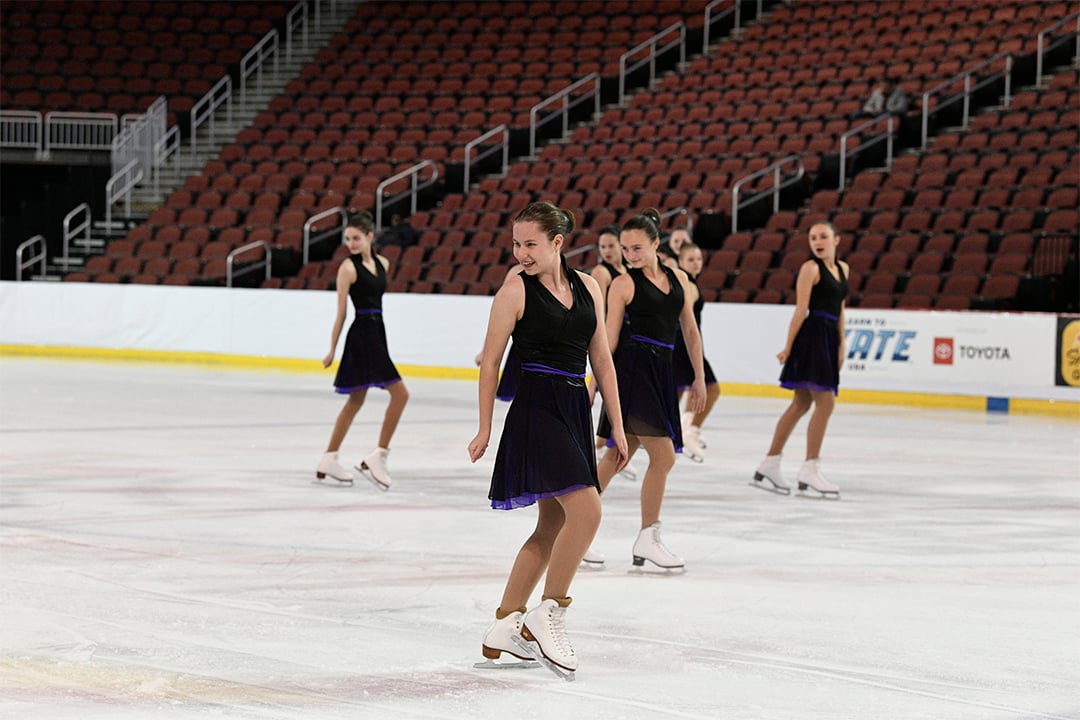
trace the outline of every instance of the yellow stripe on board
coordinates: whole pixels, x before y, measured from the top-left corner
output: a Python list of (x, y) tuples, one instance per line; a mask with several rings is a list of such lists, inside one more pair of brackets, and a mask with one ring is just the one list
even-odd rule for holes
[[(202, 365), (225, 369), (311, 374), (328, 373), (334, 370), (321, 368), (321, 360), (190, 352), (0, 344), (0, 356), (43, 357), (56, 360), (153, 363)], [(899, 405), (936, 409), (955, 409), (987, 411), (987, 396), (978, 396), (850, 389), (841, 388), (840, 401), (867, 404)], [(1009, 412), (1013, 414), (1041, 414), (1080, 420), (1080, 402), (1052, 400), (1009, 398)], [(402, 376), (430, 379), (478, 380), (478, 369), (418, 365), (397, 365)], [(791, 397), (791, 391), (772, 385), (721, 382), (722, 393), (727, 395), (786, 399)]]

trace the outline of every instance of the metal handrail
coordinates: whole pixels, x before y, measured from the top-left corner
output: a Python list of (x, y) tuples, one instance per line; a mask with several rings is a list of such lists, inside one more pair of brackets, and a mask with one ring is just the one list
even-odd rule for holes
[(175, 156), (175, 169), (179, 170), (181, 139), (178, 125), (173, 125), (162, 138), (155, 143), (153, 149), (153, 181), (154, 193), (158, 194), (160, 190), (160, 169), (166, 162), (170, 156)]
[(286, 52), (286, 61), (292, 62), (293, 36), (298, 27), (302, 38), (303, 47), (305, 51), (308, 49), (309, 37), (308, 29), (309, 25), (308, 10), (308, 5), (307, 0), (300, 0), (287, 15), (285, 28), (286, 38), (285, 42)]
[(252, 74), (256, 74), (259, 87), (261, 88), (263, 67), (267, 58), (273, 58), (273, 71), (277, 75), (279, 67), (279, 50), (278, 33), (276, 29), (272, 29), (241, 59), (239, 76), (240, 88), (240, 97), (241, 103), (246, 103), (247, 80)]
[[(88, 247), (91, 239), (92, 213), (89, 204), (84, 202), (76, 206), (64, 217), (62, 225), (62, 247), (63, 253), (61, 259), (66, 261), (70, 256), (70, 242), (80, 233), (84, 233), (85, 246)], [(73, 229), (72, 223), (81, 211), (85, 211), (85, 218)]]
[(226, 107), (226, 121), (232, 123), (232, 75), (226, 74), (193, 106), (190, 115), (190, 131), (192, 155), (197, 157), (197, 130), (205, 123), (209, 124), (208, 135), (212, 144), (215, 131), (214, 116), (218, 108), (224, 103)]
[[(591, 73), (533, 106), (530, 110), (529, 121), (530, 134), (529, 149), (529, 156), (535, 156), (537, 129), (557, 116), (562, 116), (562, 134), (564, 138), (569, 131), (569, 111), (589, 97), (586, 93), (572, 102), (568, 99), (572, 92), (580, 87), (591, 82), (595, 86), (593, 94), (594, 102), (594, 119), (598, 119), (600, 115), (601, 81), (598, 73)], [(561, 109), (551, 112), (542, 121), (537, 119), (541, 109), (559, 100), (563, 100)]]
[(687, 219), (686, 227), (691, 233), (694, 225), (693, 219), (688, 207), (682, 206), (667, 211), (661, 214), (661, 223), (673, 217), (680, 215), (684, 215)]
[[(43, 159), (48, 159), (53, 149), (60, 148), (69, 148), (99, 150), (109, 150), (119, 131), (119, 116), (115, 113), (49, 111), (44, 114), (44, 145), (42, 153)], [(70, 139), (72, 135), (78, 136), (75, 140)]]
[(6, 110), (0, 109), (0, 146), (11, 148), (26, 148), (33, 149), (39, 157), (44, 143), (43, 132), (43, 116), (41, 112), (21, 110)]
[[(1064, 18), (1056, 23), (1038, 32), (1037, 37), (1036, 66), (1036, 71), (1035, 86), (1041, 86), (1042, 82), (1045, 37), (1050, 33), (1062, 27), (1067, 23), (1073, 20), (1076, 20), (1076, 46), (1075, 59), (1080, 60), (1080, 11)], [(1047, 51), (1067, 41), (1068, 37), (1064, 36), (1057, 42), (1053, 43), (1051, 47), (1046, 48)]]
[(595, 250), (599, 251), (599, 247), (596, 243), (576, 248), (564, 254), (563, 257), (568, 260), (573, 257), (584, 254), (591, 250)]
[[(464, 151), (463, 192), (468, 193), (469, 191), (473, 149), (490, 138), (501, 133), (503, 137), (501, 147), (503, 155), (501, 172), (505, 173), (509, 163), (509, 128), (505, 125), (499, 125), (466, 144)], [(481, 161), (496, 151), (499, 147), (493, 147), (476, 154), (475, 162)]]
[[(732, 199), (731, 232), (738, 232), (738, 212), (741, 207), (745, 207), (761, 198), (771, 194), (773, 198), (773, 212), (779, 212), (779, 196), (780, 190), (801, 180), (805, 174), (805, 165), (801, 155), (791, 155), (737, 181), (732, 188)], [(740, 202), (739, 197), (742, 185), (771, 173), (773, 177), (773, 187), (754, 194)], [(797, 172), (782, 183), (780, 179), (780, 169), (784, 166), (793, 163), (797, 166)]]
[(838, 189), (843, 190), (846, 184), (846, 168), (848, 151), (847, 147), (849, 138), (859, 135), (864, 129), (876, 125), (883, 120), (887, 120), (887, 128), (885, 132), (874, 135), (864, 142), (862, 142), (849, 152), (852, 156), (872, 146), (879, 144), (883, 141), (887, 142), (886, 157), (886, 168), (891, 169), (893, 154), (893, 144), (895, 133), (895, 117), (890, 113), (884, 113), (851, 129), (840, 136), (839, 181)]
[(233, 287), (233, 280), (236, 275), (244, 274), (259, 269), (260, 263), (256, 262), (240, 271), (239, 273), (234, 273), (234, 264), (235, 260), (238, 256), (261, 246), (264, 250), (264, 256), (261, 265), (265, 267), (265, 281), (271, 278), (271, 256), (269, 243), (265, 241), (253, 241), (233, 250), (227, 255), (226, 262), (226, 287)]
[(106, 225), (111, 228), (113, 205), (123, 197), (125, 201), (125, 213), (128, 218), (131, 214), (131, 192), (144, 178), (143, 171), (138, 160), (132, 159), (122, 169), (111, 177), (106, 184), (105, 192), (106, 196)]
[[(22, 282), (22, 271), (39, 262), (41, 263), (41, 271), (44, 272), (47, 253), (47, 248), (44, 236), (39, 234), (34, 236), (20, 244), (16, 249), (16, 281)], [(28, 260), (24, 261), (22, 256), (25, 250), (37, 243), (40, 243), (41, 248), (39, 253)]]
[[(649, 83), (656, 79), (656, 57), (678, 44), (680, 52), (679, 63), (685, 63), (685, 46), (686, 28), (684, 23), (677, 22), (621, 55), (619, 59), (619, 106), (623, 105), (625, 101), (626, 78), (628, 74), (648, 63), (649, 67)], [(645, 58), (634, 63), (631, 67), (627, 68), (629, 58), (636, 55), (647, 47), (651, 50)], [(677, 41), (671, 42), (661, 48), (656, 48), (661, 39), (677, 31), (679, 36)]]
[[(963, 91), (944, 99), (934, 108), (935, 112), (961, 101), (963, 102), (962, 127), (966, 127), (970, 116), (970, 96), (973, 90), (978, 89), (994, 81), (1000, 75), (1004, 75), (1005, 85), (1003, 105), (1007, 110), (1011, 101), (1011, 75), (1013, 64), (1012, 54), (1003, 51), (937, 85), (922, 94), (922, 149), (927, 147), (929, 131), (930, 97), (962, 80), (965, 85)], [(972, 87), (972, 79), (975, 73), (1002, 59), (1005, 59), (1005, 69), (1000, 73), (995, 73)]]
[[(345, 208), (340, 207), (334, 207), (321, 212), (311, 217), (305, 222), (303, 230), (302, 257), (303, 264), (308, 264), (310, 256), (310, 247), (313, 243), (328, 237), (336, 232), (341, 237), (348, 219)], [(336, 215), (341, 217), (341, 226), (327, 231), (323, 231), (313, 235), (313, 228), (319, 221)]]
[[(433, 185), (439, 177), (438, 166), (433, 160), (425, 160), (380, 182), (375, 191), (376, 204), (375, 219), (375, 228), (377, 232), (382, 230), (383, 192), (385, 188), (397, 181), (412, 176), (410, 189), (391, 197), (385, 204), (391, 204), (407, 196), (411, 196), (411, 207), (410, 214), (416, 213), (418, 196), (419, 191)], [(418, 182), (420, 172), (428, 167), (432, 168), (432, 176), (421, 183)]]
[[(713, 17), (713, 8), (730, 0), (714, 0), (705, 6), (705, 24), (701, 47), (701, 55), (708, 55), (708, 43), (710, 43), (713, 31), (713, 23), (734, 12), (735, 20), (733, 29), (737, 30), (742, 29), (742, 0), (736, 0), (727, 10), (719, 12)], [(763, 0), (757, 0), (757, 13), (754, 17), (760, 17)]]

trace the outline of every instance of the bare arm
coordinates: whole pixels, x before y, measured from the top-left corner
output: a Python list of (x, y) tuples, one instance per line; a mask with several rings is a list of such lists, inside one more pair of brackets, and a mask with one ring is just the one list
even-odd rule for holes
[(634, 281), (629, 275), (621, 275), (612, 281), (607, 294), (607, 315), (605, 324), (609, 348), (612, 355), (616, 350), (618, 345), (627, 305), (632, 301), (634, 293)]
[(337, 304), (336, 315), (331, 334), (331, 341), (329, 353), (323, 358), (323, 368), (329, 367), (333, 362), (336, 349), (345, 320), (350, 287), (356, 280), (356, 270), (351, 260), (347, 258), (343, 260), (338, 270), (336, 280)]
[(601, 295), (606, 297), (608, 289), (613, 279), (610, 273), (604, 265), (600, 264), (593, 268), (590, 274), (592, 278), (596, 280), (601, 292)]
[[(843, 365), (845, 361), (846, 350), (845, 333), (845, 316), (846, 300), (841, 303), (841, 307), (838, 324), (839, 338), (838, 359), (839, 369), (843, 370)], [(848, 264), (843, 262), (838, 262), (842, 268), (845, 278), (849, 276), (850, 272)]]
[(777, 356), (779, 362), (784, 363), (790, 354), (795, 337), (807, 317), (811, 291), (819, 279), (819, 270), (817, 264), (812, 261), (807, 261), (801, 266), (796, 283), (796, 305), (790, 325), (786, 344), (784, 348)]
[(524, 283), (505, 283), (495, 296), (490, 313), (488, 327), (480, 362), (479, 395), (479, 430), (468, 446), (469, 458), (474, 462), (484, 455), (490, 439), (494, 402), (498, 379), (499, 364), (516, 323), (524, 310)]
[(697, 299), (699, 291), (682, 269), (674, 271), (684, 291), (684, 304), (680, 312), (680, 324), (684, 340), (691, 363), (694, 369), (695, 377), (688, 399), (687, 409), (698, 413), (704, 406), (706, 396), (705, 379), (702, 339), (693, 312), (693, 304)]
[(607, 332), (604, 323), (605, 312), (603, 294), (600, 290), (598, 283), (585, 279), (586, 286), (593, 296), (597, 319), (595, 330), (589, 345), (589, 361), (604, 401), (606, 412), (612, 426), (612, 439), (618, 452), (617, 471), (621, 470), (628, 460), (628, 448), (623, 425), (621, 407), (618, 392), (617, 376), (608, 342)]

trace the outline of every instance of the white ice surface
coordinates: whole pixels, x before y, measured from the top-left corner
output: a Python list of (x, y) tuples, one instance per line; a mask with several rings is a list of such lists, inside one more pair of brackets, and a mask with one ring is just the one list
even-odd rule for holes
[[(1080, 718), (1080, 424), (1060, 419), (845, 404), (842, 393), (826, 442), (823, 469), (843, 490), (841, 502), (775, 496), (747, 485), (785, 402), (723, 396), (704, 430), (710, 453), (702, 466), (681, 458), (670, 479), (663, 513), (665, 542), (689, 564), (683, 576), (630, 573), (630, 548), (639, 524), (638, 485), (616, 478), (604, 499), (604, 518), (595, 547), (609, 557), (606, 569), (578, 574), (567, 625), (581, 662), (576, 683), (562, 682), (545, 670), (472, 670), (516, 549), (531, 530), (535, 510), (493, 511), (486, 500), (491, 458), (470, 466), (464, 448), (475, 432), (475, 385), (470, 382), (406, 379), (412, 395), (390, 457), (394, 488), (383, 494), (364, 481), (342, 489), (313, 483), (313, 471), (340, 405), (329, 376), (239, 372), (189, 367), (2, 359), (0, 363), (0, 718), (426, 718), (484, 720), (491, 718), (924, 719)], [(354, 462), (372, 448), (387, 396), (373, 390), (342, 450)], [(783, 469), (793, 480), (804, 445), (804, 422), (789, 445)]]

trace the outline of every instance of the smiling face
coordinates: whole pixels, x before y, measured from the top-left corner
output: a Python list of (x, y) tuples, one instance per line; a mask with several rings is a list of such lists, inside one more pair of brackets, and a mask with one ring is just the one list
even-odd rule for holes
[(701, 272), (704, 264), (702, 250), (697, 247), (693, 247), (680, 252), (678, 263), (680, 268), (696, 278)]
[(357, 227), (350, 226), (346, 228), (344, 235), (344, 241), (351, 254), (359, 254), (370, 250), (371, 244), (374, 234), (373, 232), (366, 233)]
[(624, 256), (629, 264), (635, 268), (640, 268), (655, 265), (657, 261), (656, 251), (659, 244), (658, 239), (650, 239), (644, 230), (632, 229), (623, 231), (620, 235), (620, 242)]
[(513, 224), (513, 250), (515, 258), (527, 274), (534, 275), (551, 271), (557, 264), (563, 240), (563, 234), (556, 234), (553, 239), (549, 239), (538, 223), (531, 221), (524, 221)]
[(604, 233), (599, 236), (598, 245), (601, 258), (606, 262), (617, 267), (622, 264), (622, 253), (617, 235), (609, 233)]
[(840, 239), (829, 224), (820, 223), (812, 226), (809, 232), (809, 244), (812, 251), (815, 256), (824, 261), (835, 262), (836, 252)]

